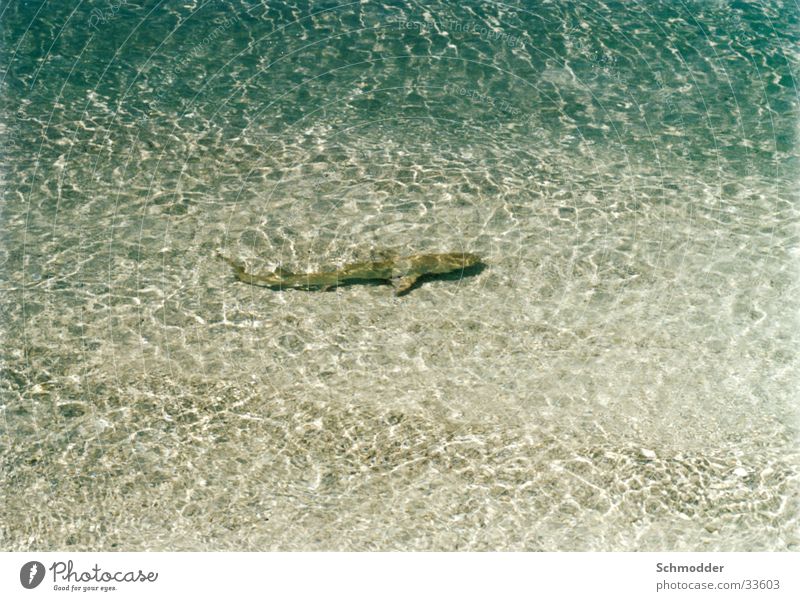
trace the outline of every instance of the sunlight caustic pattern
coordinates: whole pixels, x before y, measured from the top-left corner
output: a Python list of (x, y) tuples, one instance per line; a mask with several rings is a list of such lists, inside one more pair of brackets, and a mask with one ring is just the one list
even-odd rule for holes
[[(762, 2), (445, 1), (329, 2), (69, 0), (0, 4), (0, 152), (2, 184), (0, 243), (0, 474), (5, 488), (0, 510), (0, 546), (5, 550), (423, 550), (798, 550), (798, 196), (798, 18), (796, 3)], [(216, 253), (241, 260), (254, 272), (314, 273), (384, 257), (444, 253), (475, 253), (487, 267), (469, 278), (429, 281), (401, 298), (375, 286), (348, 286), (329, 291), (267, 290), (239, 282)]]

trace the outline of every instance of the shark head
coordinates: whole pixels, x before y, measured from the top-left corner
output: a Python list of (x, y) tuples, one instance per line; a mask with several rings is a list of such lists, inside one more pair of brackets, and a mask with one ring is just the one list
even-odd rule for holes
[(391, 262), (392, 276), (392, 282), (395, 287), (395, 295), (403, 295), (410, 290), (421, 276), (462, 272), (470, 267), (482, 264), (481, 258), (477, 255), (469, 253), (458, 252), (454, 253), (419, 254), (400, 258)]
[(471, 267), (481, 263), (481, 258), (477, 255), (469, 253), (449, 253), (445, 254), (439, 255), (441, 264), (450, 267), (450, 270), (461, 269)]
[(417, 255), (413, 257), (413, 261), (420, 273), (430, 273), (435, 274), (446, 273), (467, 268), (481, 263), (481, 258), (474, 254), (457, 252), (459, 253), (446, 253), (426, 255)]

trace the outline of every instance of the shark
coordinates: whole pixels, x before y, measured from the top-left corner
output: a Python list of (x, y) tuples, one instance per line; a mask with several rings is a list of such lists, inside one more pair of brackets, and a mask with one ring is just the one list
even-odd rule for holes
[(476, 254), (461, 252), (419, 254), (389, 258), (383, 260), (359, 262), (347, 264), (337, 270), (308, 273), (293, 273), (281, 268), (265, 273), (248, 273), (243, 263), (227, 257), (218, 252), (217, 256), (233, 267), (236, 278), (244, 283), (275, 289), (328, 290), (344, 284), (375, 282), (390, 283), (394, 286), (395, 295), (399, 296), (409, 292), (421, 276), (445, 274), (464, 270), (482, 264), (481, 258)]

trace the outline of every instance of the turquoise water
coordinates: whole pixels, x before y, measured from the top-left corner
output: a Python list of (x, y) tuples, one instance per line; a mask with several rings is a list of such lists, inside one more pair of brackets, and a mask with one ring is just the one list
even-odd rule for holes
[[(19, 1), (0, 4), (0, 148), (2, 181), (0, 276), (2, 356), (0, 547), (6, 550), (777, 550), (798, 549), (798, 206), (800, 10), (781, 2), (481, 2)], [(324, 293), (267, 290), (239, 283), (215, 251), (241, 259), (253, 270), (313, 271), (386, 254), (463, 251), (482, 255), (488, 268), (467, 278), (430, 280), (399, 299), (385, 286), (351, 286)]]

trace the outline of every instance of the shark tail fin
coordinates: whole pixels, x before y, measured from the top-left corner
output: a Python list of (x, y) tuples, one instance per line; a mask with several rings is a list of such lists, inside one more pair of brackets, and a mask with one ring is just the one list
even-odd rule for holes
[(294, 276), (293, 273), (280, 267), (276, 268), (273, 272), (265, 274), (251, 274), (247, 272), (243, 262), (227, 257), (220, 252), (217, 252), (217, 256), (231, 266), (234, 270), (237, 279), (251, 284), (255, 284), (259, 282), (266, 282), (271, 285), (270, 280), (279, 280), (283, 278)]
[(223, 260), (227, 263), (232, 267), (233, 267), (237, 275), (241, 274), (245, 272), (245, 267), (243, 263), (227, 257), (218, 251), (217, 253), (217, 257)]

